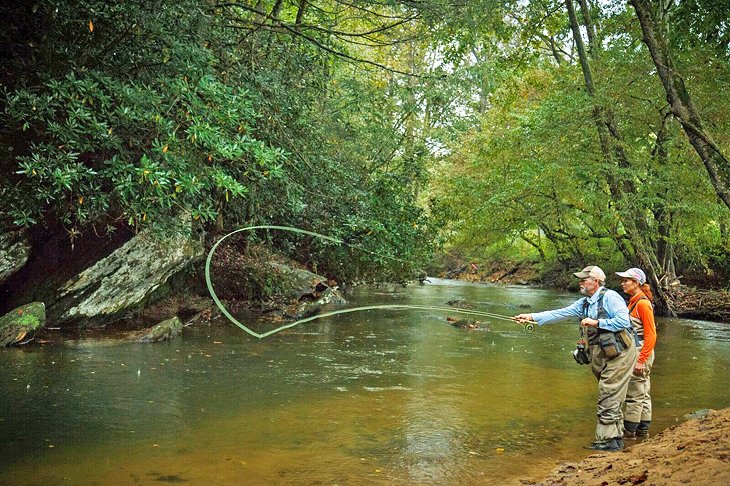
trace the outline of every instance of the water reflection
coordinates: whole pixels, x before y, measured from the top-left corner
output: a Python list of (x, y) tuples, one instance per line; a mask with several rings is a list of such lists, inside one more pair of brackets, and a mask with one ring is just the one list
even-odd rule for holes
[[(310, 323), (263, 340), (255, 340), (231, 326), (187, 328), (182, 339), (158, 345), (109, 345), (85, 342), (0, 352), (0, 435), (0, 482), (11, 484), (114, 484), (176, 482), (230, 484), (394, 483), (427, 484), (494, 482), (540, 474), (561, 460), (575, 460), (588, 454), (582, 447), (593, 436), (596, 384), (586, 367), (577, 366), (570, 356), (578, 332), (575, 324), (552, 325), (527, 333), (513, 323), (483, 320), (487, 330), (467, 331), (451, 327), (440, 312), (397, 310), (349, 314)], [(696, 409), (728, 407), (730, 397), (725, 385), (730, 359), (730, 334), (724, 325), (675, 319), (659, 321), (659, 342), (653, 376), (656, 432), (675, 423), (676, 418)], [(351, 300), (351, 306), (393, 302), (440, 306), (453, 298), (477, 303), (478, 309), (506, 315), (572, 303), (576, 295), (526, 288), (441, 282), (391, 293), (358, 292)]]

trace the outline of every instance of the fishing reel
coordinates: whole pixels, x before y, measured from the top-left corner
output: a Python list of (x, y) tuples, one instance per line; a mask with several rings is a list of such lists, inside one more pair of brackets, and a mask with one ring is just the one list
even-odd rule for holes
[(525, 323), (524, 322), (523, 327), (524, 331), (530, 332), (534, 331), (535, 327), (533, 323), (529, 322)]
[(522, 326), (524, 331), (531, 332), (535, 330), (535, 322), (525, 319), (519, 318), (518, 320), (517, 316), (510, 318), (506, 318), (502, 316), (496, 315), (491, 316), (495, 317), (514, 321)]
[(586, 348), (585, 342), (579, 341), (576, 346), (576, 349), (572, 351), (572, 355), (575, 361), (580, 365), (586, 365), (591, 363), (590, 357)]

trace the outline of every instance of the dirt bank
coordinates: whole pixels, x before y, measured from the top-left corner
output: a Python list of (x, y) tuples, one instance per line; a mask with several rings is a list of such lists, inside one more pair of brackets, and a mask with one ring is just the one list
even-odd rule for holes
[(483, 282), (524, 285), (540, 283), (540, 273), (533, 264), (521, 262), (501, 261), (496, 261), (479, 264), (460, 261), (449, 262), (449, 263), (442, 272), (438, 274), (438, 278), (443, 278), (460, 280), (472, 282)]
[[(437, 274), (439, 278), (453, 279), (481, 283), (496, 283), (512, 285), (537, 285), (542, 287), (564, 289), (571, 285), (575, 286), (576, 282), (568, 273), (555, 269), (546, 273), (540, 271), (535, 263), (506, 261), (495, 261), (478, 264), (461, 259), (453, 258), (444, 263), (444, 270)], [(708, 320), (718, 322), (730, 322), (730, 289), (708, 288), (699, 288), (683, 285), (673, 285), (665, 290), (671, 302), (671, 306), (677, 317)], [(621, 292), (615, 282), (609, 282), (609, 287)]]
[(524, 479), (519, 482), (526, 484), (551, 485), (599, 485), (603, 486), (640, 484), (649, 485), (676, 485), (680, 484), (703, 485), (730, 485), (730, 407), (719, 411), (711, 411), (703, 418), (693, 419), (665, 430), (656, 436), (634, 444), (628, 441), (626, 450), (618, 453), (601, 453), (592, 455), (582, 461), (562, 464), (546, 478), (539, 482)]

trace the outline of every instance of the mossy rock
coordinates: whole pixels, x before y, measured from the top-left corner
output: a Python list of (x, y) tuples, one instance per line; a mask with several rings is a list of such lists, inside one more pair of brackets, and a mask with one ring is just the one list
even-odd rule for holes
[(158, 342), (170, 339), (178, 335), (182, 332), (183, 326), (182, 322), (179, 317), (175, 316), (175, 317), (165, 320), (154, 326), (146, 333), (137, 339), (140, 342)]
[(46, 321), (45, 303), (41, 302), (33, 302), (17, 308), (0, 317), (0, 346), (11, 346), (20, 343), (26, 342), (32, 339), (34, 333), (45, 325)]
[(322, 292), (317, 294), (315, 301), (303, 301), (296, 304), (287, 309), (285, 309), (283, 313), (284, 317), (295, 319), (299, 320), (313, 316), (317, 314), (328, 304), (333, 303), (341, 305), (347, 302), (345, 300), (335, 288), (327, 288)]
[(465, 300), (461, 299), (454, 299), (446, 302), (447, 305), (458, 308), (467, 309), (474, 309), (474, 305), (471, 303)]

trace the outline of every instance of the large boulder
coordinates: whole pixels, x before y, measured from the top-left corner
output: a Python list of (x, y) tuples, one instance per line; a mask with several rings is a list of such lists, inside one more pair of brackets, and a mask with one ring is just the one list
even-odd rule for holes
[(44, 326), (46, 322), (45, 304), (41, 302), (33, 302), (23, 306), (19, 307), (9, 312), (0, 318), (0, 346), (11, 346), (17, 344), (27, 342), (33, 338), (33, 334)]
[(70, 322), (89, 325), (108, 322), (110, 318), (119, 316), (122, 312), (148, 302), (171, 278), (192, 262), (202, 258), (204, 253), (202, 240), (194, 237), (177, 235), (161, 237), (147, 230), (135, 236), (110, 254), (84, 270), (63, 285), (57, 291), (58, 299), (48, 310), (55, 323)]
[(20, 230), (10, 232), (0, 233), (0, 282), (24, 266), (28, 259), (31, 250), (31, 246), (25, 231)]

